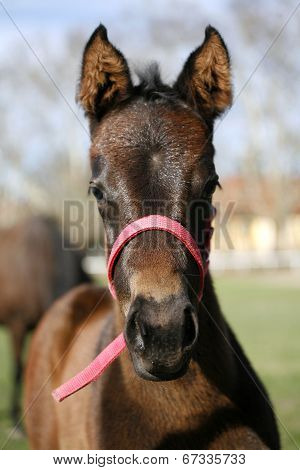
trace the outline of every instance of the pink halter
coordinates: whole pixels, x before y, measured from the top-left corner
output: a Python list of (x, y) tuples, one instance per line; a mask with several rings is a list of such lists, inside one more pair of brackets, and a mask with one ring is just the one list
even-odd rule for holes
[[(113, 281), (113, 272), (118, 256), (127, 243), (142, 232), (152, 230), (161, 230), (171, 234), (182, 242), (193, 257), (198, 267), (200, 283), (198, 293), (198, 300), (200, 301), (203, 295), (204, 277), (207, 272), (209, 261), (208, 257), (210, 249), (210, 240), (213, 232), (210, 219), (206, 228), (204, 247), (206, 252), (206, 260), (202, 259), (201, 253), (197, 244), (189, 232), (178, 222), (165, 216), (157, 215), (150, 215), (132, 222), (123, 229), (117, 238), (112, 248), (108, 261), (108, 279), (110, 292), (115, 299), (116, 297)], [(75, 376), (52, 392), (54, 398), (58, 403), (98, 378), (104, 371), (122, 352), (125, 349), (126, 345), (123, 333), (122, 333), (111, 343), (83, 370)]]

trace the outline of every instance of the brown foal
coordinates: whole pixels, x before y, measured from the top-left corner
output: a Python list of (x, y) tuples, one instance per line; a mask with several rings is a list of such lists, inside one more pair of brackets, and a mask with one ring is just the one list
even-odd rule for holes
[[(42, 322), (32, 341), (26, 377), (26, 423), (31, 448), (42, 449), (249, 449), (280, 448), (277, 427), (267, 394), (222, 314), (213, 287), (210, 275), (206, 275), (202, 302), (198, 302), (199, 273), (193, 259), (181, 243), (169, 234), (154, 231), (142, 233), (129, 242), (118, 257), (113, 278), (118, 301), (113, 300), (106, 289), (85, 285), (72, 290), (53, 305)], [(90, 122), (91, 142), (90, 156), (92, 172), (90, 187), (96, 199), (105, 227), (108, 255), (118, 234), (129, 223), (148, 214), (161, 214), (178, 221), (190, 231), (202, 250), (205, 224), (210, 212), (212, 195), (218, 182), (214, 164), (213, 123), (231, 104), (232, 96), (229, 55), (221, 35), (212, 27), (206, 28), (204, 43), (190, 55), (174, 85), (170, 87), (161, 82), (157, 67), (152, 67), (140, 76), (140, 83), (134, 86), (125, 57), (109, 42), (105, 27), (99, 26), (89, 40), (84, 51), (78, 98)], [(51, 391), (87, 365), (121, 330), (125, 333), (127, 349), (96, 382), (59, 404), (52, 400)]]

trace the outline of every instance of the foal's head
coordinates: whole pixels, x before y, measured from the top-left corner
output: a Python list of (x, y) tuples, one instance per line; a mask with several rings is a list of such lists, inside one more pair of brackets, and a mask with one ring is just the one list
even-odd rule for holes
[[(108, 252), (121, 230), (129, 223), (148, 214), (163, 214), (185, 225), (195, 238), (208, 214), (210, 200), (218, 181), (213, 161), (214, 150), (212, 142), (213, 121), (231, 104), (230, 64), (227, 49), (219, 33), (212, 27), (206, 28), (204, 43), (190, 55), (174, 85), (168, 86), (162, 83), (156, 68), (151, 68), (141, 77), (139, 85), (133, 86), (125, 57), (109, 42), (105, 27), (100, 25), (92, 35), (84, 50), (78, 98), (90, 121), (91, 141), (90, 155), (92, 171), (91, 190), (96, 198), (105, 227)], [(114, 282), (122, 318), (125, 323), (125, 337), (137, 373), (145, 379), (156, 380), (174, 379), (185, 373), (198, 333), (197, 291), (199, 283), (199, 273), (193, 260), (178, 240), (165, 232), (149, 231), (140, 234), (126, 245), (117, 262), (114, 273)]]

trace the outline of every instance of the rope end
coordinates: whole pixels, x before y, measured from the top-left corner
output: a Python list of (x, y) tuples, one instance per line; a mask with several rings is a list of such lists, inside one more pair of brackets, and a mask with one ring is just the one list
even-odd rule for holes
[(64, 398), (62, 397), (61, 396), (59, 392), (59, 389), (56, 389), (52, 391), (52, 396), (55, 401), (59, 403), (59, 402), (63, 401)]

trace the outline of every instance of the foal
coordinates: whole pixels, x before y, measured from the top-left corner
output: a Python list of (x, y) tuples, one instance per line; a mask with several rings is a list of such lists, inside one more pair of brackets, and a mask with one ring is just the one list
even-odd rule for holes
[[(193, 259), (178, 240), (165, 232), (145, 231), (129, 242), (118, 257), (114, 272), (114, 285), (118, 302), (113, 301), (107, 290), (86, 285), (74, 289), (54, 304), (44, 319), (33, 339), (26, 377), (26, 407), (33, 403), (27, 414), (27, 428), (31, 447), (39, 449), (248, 449), (279, 448), (279, 440), (275, 420), (266, 392), (221, 313), (209, 273), (205, 277), (202, 301), (197, 300), (199, 274)], [(90, 187), (97, 201), (105, 226), (108, 253), (121, 230), (129, 223), (149, 214), (165, 215), (183, 224), (198, 241), (204, 257), (203, 236), (211, 208), (210, 201), (218, 180), (213, 161), (214, 151), (212, 141), (213, 121), (231, 105), (232, 97), (229, 56), (220, 34), (213, 27), (207, 27), (203, 44), (190, 55), (174, 85), (170, 87), (162, 83), (157, 70), (153, 68), (142, 77), (138, 85), (133, 85), (125, 57), (109, 42), (105, 27), (99, 26), (89, 40), (84, 51), (78, 98), (89, 120), (91, 136), (90, 156), (92, 172)], [(98, 381), (59, 404), (53, 401), (50, 391), (84, 367), (123, 330), (128, 348), (110, 367)]]

